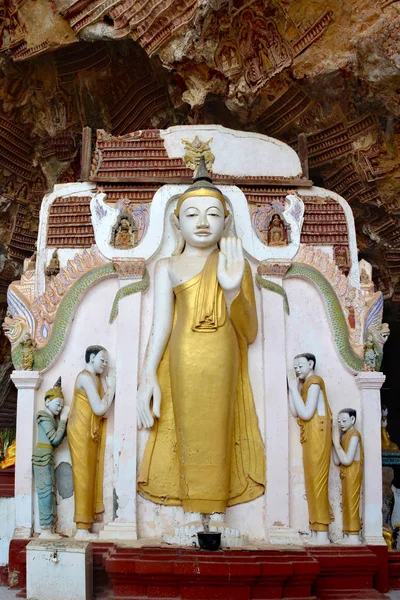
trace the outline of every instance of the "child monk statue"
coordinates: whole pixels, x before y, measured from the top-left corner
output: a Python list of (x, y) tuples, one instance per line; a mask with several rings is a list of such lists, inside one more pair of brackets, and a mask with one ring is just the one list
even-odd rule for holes
[(238, 536), (238, 532), (224, 526), (225, 507), (249, 501), (263, 494), (265, 487), (265, 455), (255, 410), (248, 372), (247, 348), (257, 335), (257, 319), (252, 276), (249, 264), (244, 260), (241, 242), (238, 238), (222, 238), (229, 212), (223, 195), (212, 183), (202, 161), (194, 182), (179, 199), (173, 218), (180, 237), (177, 254), (158, 261), (155, 272), (154, 311), (153, 322), (138, 393), (138, 426), (152, 429), (138, 477), (138, 489), (143, 496), (159, 504), (182, 506), (186, 515), (182, 536), (190, 536), (203, 529), (202, 515), (211, 515), (210, 531), (220, 530), (223, 535)]
[[(305, 483), (312, 543), (319, 544), (329, 544), (328, 531), (328, 525), (334, 520), (328, 496), (328, 486), (332, 440), (332, 416), (327, 397), (323, 379), (315, 374), (316, 357), (310, 353), (304, 353), (294, 357), (294, 372), (288, 371), (289, 401), (289, 407), (292, 414), (297, 418), (300, 429), (300, 439), (302, 446)], [(299, 383), (295, 382), (297, 376)]]
[(342, 485), (343, 537), (342, 543), (352, 545), (361, 544), (359, 534), (361, 527), (361, 523), (359, 511), (360, 503), (360, 495), (363, 476), (363, 451), (361, 435), (355, 427), (357, 412), (353, 409), (347, 408), (340, 411), (337, 418), (338, 426), (333, 429), (333, 459), (336, 465), (340, 465), (340, 474)]
[(76, 539), (86, 539), (97, 535), (90, 532), (93, 522), (100, 520), (100, 516), (104, 511), (103, 494), (104, 457), (106, 438), (105, 416), (114, 399), (116, 382), (114, 371), (110, 372), (108, 376), (104, 378), (108, 363), (108, 354), (106, 349), (101, 346), (96, 345), (86, 348), (85, 359), (86, 365), (84, 370), (79, 374), (76, 380), (68, 428), (68, 439), (71, 453), (75, 500), (74, 519), (77, 528)]
[[(69, 407), (63, 405), (64, 399), (61, 386), (61, 378), (59, 378), (53, 388), (45, 393), (45, 409), (38, 412), (36, 416), (38, 431), (37, 443), (32, 458), (36, 490), (38, 498), (39, 520), (42, 531), (39, 537), (49, 539), (61, 537), (54, 531), (57, 517), (56, 490), (54, 467), (54, 452), (56, 447), (60, 445), (65, 435), (68, 416)], [(59, 414), (61, 419), (56, 419)]]

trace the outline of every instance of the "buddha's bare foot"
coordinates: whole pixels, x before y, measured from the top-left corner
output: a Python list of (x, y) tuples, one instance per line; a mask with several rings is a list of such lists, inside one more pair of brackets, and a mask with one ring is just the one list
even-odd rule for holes
[(339, 539), (336, 543), (340, 544), (341, 545), (361, 545), (361, 541), (358, 534), (345, 534), (343, 538)]
[(184, 516), (185, 522), (182, 526), (176, 527), (173, 534), (163, 533), (162, 536), (163, 541), (173, 544), (177, 544), (183, 546), (192, 546), (197, 545), (197, 533), (205, 530), (201, 514), (196, 512), (186, 512)]
[(183, 537), (188, 536), (186, 537), (191, 537), (196, 538), (197, 533), (204, 530), (203, 524), (201, 520), (193, 520), (195, 521), (190, 521), (186, 523), (182, 526), (176, 529), (176, 535)]
[(40, 539), (45, 539), (52, 540), (61, 539), (61, 536), (56, 533), (50, 529), (46, 529), (42, 530), (40, 535)]
[(80, 540), (85, 541), (93, 539), (98, 539), (98, 534), (93, 533), (88, 530), (84, 529), (78, 529), (74, 537), (74, 539), (79, 541)]
[(331, 543), (329, 538), (328, 536), (328, 532), (321, 531), (313, 532), (313, 533), (312, 537), (309, 543), (311, 545), (328, 545)]
[(247, 542), (246, 536), (241, 535), (240, 531), (238, 529), (228, 526), (220, 516), (211, 515), (209, 523), (209, 529), (210, 533), (217, 532), (221, 533), (221, 546), (228, 547), (239, 547), (245, 545)]

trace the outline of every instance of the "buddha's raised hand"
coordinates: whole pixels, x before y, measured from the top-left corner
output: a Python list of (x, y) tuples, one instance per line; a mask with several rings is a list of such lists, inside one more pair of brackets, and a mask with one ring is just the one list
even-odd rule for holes
[[(139, 429), (143, 427), (148, 428), (152, 427), (154, 423), (154, 416), (158, 418), (160, 417), (161, 398), (161, 390), (158, 382), (157, 375), (143, 374), (138, 390), (137, 403), (137, 425)], [(152, 408), (150, 408), (151, 402), (152, 400)]]
[(226, 292), (238, 292), (240, 288), (244, 273), (245, 267), (245, 263), (244, 259), (241, 238), (229, 237), (227, 238), (222, 238), (220, 242), (220, 249), (217, 273), (218, 281), (222, 289)]

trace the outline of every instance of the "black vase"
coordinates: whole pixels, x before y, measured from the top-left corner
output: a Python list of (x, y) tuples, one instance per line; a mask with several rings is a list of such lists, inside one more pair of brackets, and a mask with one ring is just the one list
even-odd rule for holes
[(212, 551), (216, 551), (220, 548), (221, 540), (221, 533), (214, 532), (210, 533), (202, 532), (197, 533), (200, 548), (204, 550)]

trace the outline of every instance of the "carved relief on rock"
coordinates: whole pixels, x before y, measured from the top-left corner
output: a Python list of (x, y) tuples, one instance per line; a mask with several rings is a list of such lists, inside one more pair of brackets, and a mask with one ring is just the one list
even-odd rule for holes
[(117, 201), (117, 209), (121, 211), (121, 214), (128, 214), (131, 220), (134, 233), (134, 237), (135, 241), (134, 246), (138, 245), (143, 239), (147, 231), (149, 223), (149, 212), (150, 204), (144, 203), (132, 202), (132, 200), (128, 198), (123, 198)]
[(135, 220), (131, 214), (126, 210), (120, 211), (120, 213), (112, 229), (111, 238), (111, 244), (114, 248), (121, 249), (129, 249), (135, 247), (138, 242), (137, 238), (138, 230)]
[(264, 244), (268, 245), (268, 229), (274, 214), (282, 214), (285, 204), (284, 197), (280, 200), (268, 198), (271, 201), (260, 204), (254, 204), (253, 202), (249, 202), (249, 207), (253, 229), (258, 237)]
[(188, 168), (189, 168), (195, 171), (199, 166), (201, 156), (204, 156), (207, 169), (211, 172), (215, 158), (211, 150), (210, 145), (213, 139), (212, 137), (207, 141), (202, 142), (197, 135), (192, 141), (182, 139), (186, 151), (184, 156), (184, 160)]
[(335, 259), (337, 266), (348, 270), (350, 266), (348, 247), (346, 246), (336, 246), (334, 249)]
[(290, 226), (286, 223), (282, 213), (274, 210), (270, 216), (269, 216), (263, 232), (264, 236), (264, 242), (269, 246), (287, 246), (291, 242), (290, 231)]
[[(250, 9), (246, 9), (240, 13), (234, 25), (235, 35), (237, 42), (237, 54), (235, 59), (233, 55), (233, 45), (229, 47), (230, 64), (240, 63), (244, 67), (246, 82), (253, 91), (259, 89), (274, 75), (282, 70), (292, 62), (292, 49), (279, 32), (276, 24), (273, 20), (264, 18), (260, 12)], [(224, 57), (220, 48), (216, 55), (220, 60)]]

